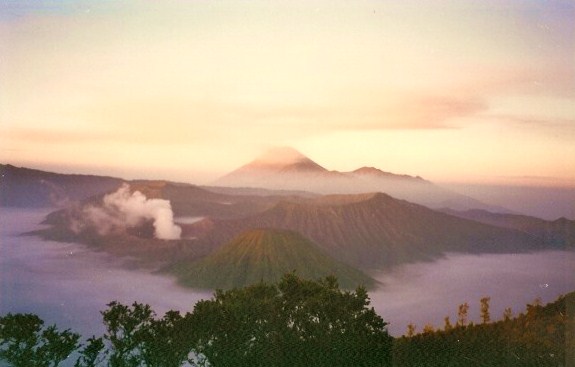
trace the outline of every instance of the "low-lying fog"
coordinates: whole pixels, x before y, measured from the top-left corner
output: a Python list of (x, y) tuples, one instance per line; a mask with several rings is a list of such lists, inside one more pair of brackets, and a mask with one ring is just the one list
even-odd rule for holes
[(122, 261), (114, 258), (108, 254), (95, 252), (82, 245), (45, 241), (33, 236), (20, 236), (18, 234), (38, 228), (37, 223), (42, 221), (47, 212), (39, 210), (20, 210), (0, 208), (0, 314), (23, 312), (36, 313), (49, 324), (55, 323), (61, 328), (70, 328), (86, 337), (104, 332), (99, 311), (106, 309), (106, 304), (114, 300), (130, 305), (135, 301), (152, 305), (153, 309), (160, 315), (171, 309), (189, 311), (198, 300), (210, 298), (213, 292), (193, 291), (176, 285), (173, 279), (143, 271), (126, 270), (122, 265)]
[[(191, 290), (177, 286), (172, 278), (124, 268), (121, 261), (103, 253), (96, 253), (81, 245), (44, 241), (38, 238), (18, 235), (36, 228), (48, 212), (40, 210), (0, 209), (0, 313), (35, 312), (49, 324), (55, 323), (61, 328), (71, 328), (87, 337), (104, 332), (99, 311), (105, 309), (107, 303), (115, 299), (128, 305), (136, 301), (150, 304), (160, 316), (170, 308), (188, 312), (198, 300), (211, 297), (211, 292)], [(575, 280), (572, 276), (575, 265), (575, 252), (554, 252), (513, 255), (451, 255), (433, 263), (411, 264), (400, 267), (391, 272), (376, 274), (377, 278), (385, 284), (381, 288), (370, 292), (372, 304), (381, 316), (388, 322), (391, 334), (396, 336), (404, 333), (408, 322), (414, 322), (420, 331), (427, 322), (442, 327), (444, 317), (449, 315), (454, 324), (458, 305), (467, 301), (470, 305), (470, 319), (477, 320), (479, 315), (479, 299), (484, 296), (491, 296), (492, 319), (500, 318), (505, 307), (512, 307), (514, 313), (523, 312), (526, 304), (541, 296), (543, 302), (553, 301), (558, 295), (575, 289)]]
[(575, 252), (548, 251), (538, 253), (524, 254), (468, 255), (450, 254), (443, 259), (430, 263), (408, 264), (397, 268), (391, 272), (378, 274), (374, 277), (385, 284), (382, 288), (370, 293), (373, 305), (381, 316), (390, 323), (389, 330), (393, 335), (400, 335), (406, 332), (407, 323), (413, 322), (420, 332), (427, 323), (443, 329), (445, 316), (449, 316), (452, 324), (456, 322), (458, 306), (466, 301), (469, 305), (469, 321), (480, 322), (480, 299), (485, 296), (490, 297), (490, 313), (493, 321), (502, 319), (505, 307), (511, 307), (514, 315), (524, 312), (527, 304), (532, 303), (538, 296), (545, 303), (555, 300), (558, 296), (575, 290)]

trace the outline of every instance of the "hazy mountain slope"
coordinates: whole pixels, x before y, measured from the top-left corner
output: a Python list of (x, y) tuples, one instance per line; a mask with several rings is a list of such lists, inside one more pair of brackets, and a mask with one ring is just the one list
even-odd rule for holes
[(251, 162), (227, 174), (216, 181), (213, 186), (261, 188), (280, 190), (296, 190), (310, 191), (318, 193), (337, 192), (341, 186), (351, 186), (354, 180), (339, 172), (331, 171), (326, 169), (294, 149), (285, 147), (269, 150)]
[(216, 192), (199, 187), (195, 185), (158, 180), (139, 180), (129, 181), (111, 177), (55, 173), (25, 168), (20, 168), (9, 165), (0, 165), (0, 206), (25, 207), (65, 207), (74, 202), (79, 202), (88, 200), (97, 201), (104, 195), (116, 190), (125, 182), (129, 183), (133, 191), (140, 191), (148, 198), (156, 198), (170, 200), (175, 216), (209, 216), (215, 218), (236, 218), (254, 214), (270, 208), (286, 197), (295, 200), (299, 194), (309, 197), (314, 195), (303, 192), (283, 192), (267, 191), (265, 195), (259, 192), (236, 195), (233, 189)]
[[(298, 200), (297, 196), (283, 195), (230, 195), (217, 193), (189, 184), (175, 183), (164, 181), (140, 181), (128, 181), (132, 192), (139, 191), (149, 199), (162, 199), (170, 201), (171, 207), (177, 220), (189, 217), (207, 217), (221, 219), (241, 218), (267, 210), (286, 198), (293, 200)], [(99, 205), (106, 192), (92, 197), (80, 203), (49, 214), (46, 223), (64, 225), (71, 219), (80, 215), (79, 211), (87, 205)]]
[[(483, 203), (478, 200), (472, 198), (449, 190), (437, 185), (418, 176), (401, 175), (383, 171), (373, 167), (363, 167), (353, 171), (344, 173), (358, 181), (354, 188), (361, 188), (357, 192), (383, 192), (395, 198), (406, 200), (433, 208), (439, 208), (446, 207), (454, 209), (460, 209), (477, 208), (509, 212), (508, 210)], [(352, 189), (345, 193), (354, 193)]]
[[(340, 193), (373, 191), (371, 185), (368, 181), (363, 182), (357, 178), (363, 176), (371, 176), (362, 171), (345, 173), (336, 171), (330, 171), (315, 162), (293, 148), (284, 147), (269, 150), (251, 162), (233, 171), (222, 177), (215, 182), (215, 186), (244, 187), (259, 187), (269, 189), (292, 190), (302, 190), (325, 194), (330, 193)], [(411, 180), (411, 176), (388, 175), (401, 180)]]
[(23, 207), (50, 207), (66, 205), (73, 201), (83, 200), (92, 196), (115, 190), (120, 186), (123, 180), (116, 178), (90, 175), (60, 174), (25, 168), (21, 168), (10, 165), (0, 165), (0, 206)]
[(237, 218), (255, 214), (271, 208), (286, 196), (276, 196), (270, 195), (266, 196), (256, 195), (232, 195), (214, 192), (189, 184), (184, 184), (161, 181), (138, 181), (130, 183), (131, 189), (141, 191), (147, 198), (158, 198), (170, 201), (175, 215), (178, 217), (184, 216), (199, 217), (207, 216), (213, 218)]
[(284, 190), (301, 190), (324, 194), (353, 194), (371, 192), (384, 192), (394, 197), (406, 200), (435, 208), (446, 207), (457, 209), (479, 208), (484, 209), (493, 209), (493, 207), (466, 196), (458, 194), (438, 186), (417, 176), (401, 175), (383, 171), (373, 167), (363, 167), (350, 172), (329, 171), (299, 152), (291, 148), (279, 148), (268, 151), (253, 161), (237, 169), (217, 180), (213, 185), (231, 187), (245, 187)]
[(240, 234), (214, 253), (201, 260), (192, 263), (183, 262), (176, 265), (170, 270), (178, 275), (181, 282), (188, 286), (204, 288), (225, 288), (242, 287), (262, 281), (269, 282), (277, 282), (285, 273), (295, 271), (301, 278), (315, 279), (331, 275), (336, 276), (341, 286), (345, 288), (354, 288), (360, 285), (370, 287), (374, 285), (375, 281), (359, 271), (333, 259), (300, 234), (292, 231), (269, 229), (253, 229)]
[(347, 174), (354, 175), (360, 177), (375, 177), (388, 179), (399, 180), (410, 180), (414, 181), (425, 182), (425, 180), (418, 176), (413, 176), (402, 174), (401, 175), (383, 171), (377, 168), (373, 167), (362, 167), (355, 170), (347, 173)]
[(318, 194), (307, 191), (297, 190), (277, 190), (260, 188), (246, 187), (235, 187), (213, 186), (199, 186), (199, 187), (212, 192), (217, 193), (236, 196), (293, 196), (311, 198), (321, 196)]
[[(464, 194), (468, 194), (478, 199), (486, 202), (493, 203), (508, 209), (505, 213), (527, 215), (548, 220), (555, 220), (559, 218), (564, 217), (571, 220), (575, 220), (575, 184), (570, 184), (565, 181), (565, 186), (545, 185), (542, 181), (536, 185), (521, 183), (519, 178), (516, 183), (510, 182), (506, 184), (469, 183), (449, 184), (448, 188)], [(502, 210), (482, 208), (492, 212), (502, 213)]]
[(521, 215), (494, 213), (482, 210), (457, 211), (449, 209), (443, 209), (442, 212), (452, 215), (499, 227), (515, 229), (530, 234), (539, 238), (546, 243), (554, 245), (558, 247), (575, 247), (575, 221), (562, 218), (553, 221), (549, 221), (534, 217)]
[(330, 172), (318, 164), (296, 150), (288, 147), (283, 147), (269, 150), (251, 162), (222, 177), (219, 181), (224, 181), (231, 178), (238, 179), (243, 175), (251, 175), (259, 172), (263, 174), (274, 173), (304, 172), (324, 174)]
[(487, 252), (508, 252), (544, 248), (542, 241), (528, 234), (518, 231), (491, 226), (437, 212), (422, 206), (395, 199), (385, 194), (344, 195), (333, 195), (305, 201), (295, 202), (284, 201), (264, 212), (244, 219), (224, 221), (213, 221), (200, 240), (216, 247), (231, 240), (237, 234), (252, 228), (275, 228), (297, 231), (314, 242), (332, 256), (351, 265), (364, 268), (379, 267), (435, 258), (447, 251), (455, 251), (476, 253)]

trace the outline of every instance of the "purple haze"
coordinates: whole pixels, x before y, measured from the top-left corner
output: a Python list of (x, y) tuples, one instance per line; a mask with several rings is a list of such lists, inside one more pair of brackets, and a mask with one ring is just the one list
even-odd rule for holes
[[(178, 287), (173, 278), (152, 274), (148, 271), (126, 269), (123, 261), (104, 253), (94, 252), (82, 245), (43, 241), (36, 237), (19, 235), (20, 233), (36, 229), (47, 211), (0, 208), (0, 314), (20, 312), (35, 312), (49, 324), (56, 323), (62, 328), (72, 328), (86, 337), (103, 332), (100, 313), (112, 299), (129, 305), (135, 301), (150, 304), (160, 316), (170, 308), (189, 312), (197, 300), (211, 298), (211, 293)], [(540, 296), (544, 302), (553, 301), (558, 295), (575, 289), (575, 279), (571, 276), (575, 267), (575, 252), (557, 252), (511, 255), (450, 255), (433, 263), (411, 264), (399, 267), (390, 272), (380, 272), (376, 276), (385, 285), (370, 293), (372, 304), (380, 315), (388, 322), (391, 334), (396, 336), (404, 333), (407, 323), (414, 322), (420, 331), (425, 323), (443, 326), (443, 317), (449, 315), (454, 323), (458, 304), (465, 302), (470, 304), (470, 319), (478, 320), (479, 299), (484, 296), (491, 296), (492, 318), (500, 318), (504, 307), (512, 307), (515, 313), (522, 312), (526, 304)]]

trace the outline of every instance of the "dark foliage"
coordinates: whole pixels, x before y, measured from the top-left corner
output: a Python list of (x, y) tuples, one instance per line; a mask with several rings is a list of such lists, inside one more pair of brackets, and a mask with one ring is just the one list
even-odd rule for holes
[(8, 315), (0, 318), (0, 360), (16, 367), (57, 366), (73, 352), (77, 353), (76, 367), (110, 366), (115, 367), (143, 366), (166, 367), (181, 366), (186, 362), (195, 366), (390, 366), (392, 339), (387, 333), (386, 324), (369, 305), (369, 299), (366, 290), (360, 287), (354, 292), (340, 290), (335, 278), (331, 277), (316, 282), (301, 279), (289, 273), (277, 284), (269, 285), (264, 283), (245, 288), (216, 292), (213, 299), (197, 302), (193, 312), (183, 315), (171, 310), (158, 319), (150, 306), (136, 303), (129, 307), (113, 301), (102, 314), (106, 332), (102, 337), (88, 339), (85, 345), (78, 344), (79, 336), (69, 331), (59, 332), (55, 326), (43, 329), (43, 321), (34, 315)]
[(5, 361), (15, 367), (47, 367), (56, 366), (78, 347), (79, 334), (74, 333), (69, 330), (59, 331), (55, 326), (43, 327), (44, 322), (37, 316), (30, 314), (9, 314), (0, 318), (0, 360)]
[(386, 324), (369, 305), (368, 293), (361, 287), (354, 292), (341, 291), (333, 277), (316, 282), (301, 279), (289, 273), (276, 285), (261, 284), (225, 292), (218, 291), (214, 299), (197, 303), (191, 318), (197, 338), (197, 351), (203, 354), (214, 366), (389, 366), (392, 339), (387, 333)]
[[(79, 342), (80, 336), (68, 330), (59, 331), (56, 326), (45, 327), (42, 319), (30, 314), (9, 314), (0, 318), (0, 364), (18, 367), (56, 367), (73, 355), (76, 360), (75, 367), (111, 366), (116, 367), (138, 366), (175, 367), (186, 364), (194, 366), (278, 366), (472, 366), (575, 366), (575, 293), (571, 293), (544, 307), (537, 303), (527, 306), (526, 312), (513, 319), (507, 309), (502, 321), (488, 323), (488, 298), (483, 299), (482, 324), (475, 325), (460, 321), (455, 327), (447, 318), (445, 330), (426, 329), (423, 333), (414, 335), (393, 340), (387, 333), (386, 324), (369, 305), (368, 293), (361, 287), (354, 292), (340, 290), (335, 278), (329, 277), (316, 282), (301, 279), (293, 274), (286, 274), (278, 284), (259, 284), (244, 288), (216, 292), (213, 299), (197, 302), (192, 313), (182, 314), (171, 310), (159, 319), (150, 306), (136, 303), (129, 307), (113, 301), (102, 314), (106, 332), (102, 337), (90, 337), (82, 346)], [(467, 307), (463, 307), (460, 318), (466, 319)]]
[(162, 319), (157, 319), (153, 310), (147, 305), (136, 303), (129, 307), (116, 302), (108, 304), (108, 309), (102, 313), (107, 332), (103, 337), (107, 345), (108, 363), (110, 367), (139, 366), (168, 367), (176, 367), (181, 365), (188, 359), (188, 354), (193, 348), (193, 340), (185, 317), (189, 318), (189, 314), (183, 317), (177, 311), (168, 311)]
[(575, 341), (573, 333), (575, 329), (575, 317), (572, 308), (575, 303), (575, 293), (571, 293), (546, 306), (528, 305), (526, 313), (514, 319), (506, 318), (502, 321), (477, 325), (461, 326), (446, 330), (399, 338), (394, 342), (393, 359), (394, 365), (401, 366), (541, 366), (575, 366)]

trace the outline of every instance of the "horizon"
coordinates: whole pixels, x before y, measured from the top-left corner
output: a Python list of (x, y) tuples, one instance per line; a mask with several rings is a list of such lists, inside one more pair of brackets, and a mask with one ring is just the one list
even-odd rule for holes
[[(147, 173), (143, 171), (132, 171), (125, 167), (89, 167), (63, 165), (37, 164), (20, 164), (8, 161), (0, 161), (0, 165), (9, 165), (19, 168), (29, 169), (65, 175), (80, 175), (105, 176), (130, 181), (144, 180), (155, 181), (164, 181), (202, 186), (218, 186), (215, 182), (247, 164), (257, 162), (260, 157), (266, 154), (265, 152), (226, 172), (211, 173), (205, 176), (200, 174), (196, 177), (188, 175), (181, 175), (176, 172), (161, 171), (161, 167)], [(303, 156), (318, 164), (329, 171), (334, 171), (347, 173), (362, 168), (373, 168), (396, 175), (406, 175), (420, 178), (438, 185), (452, 188), (459, 187), (507, 187), (552, 189), (563, 190), (570, 190), (575, 189), (575, 180), (565, 179), (559, 179), (555, 177), (525, 176), (503, 176), (495, 177), (491, 176), (477, 177), (473, 180), (457, 180), (435, 181), (419, 175), (417, 173), (395, 172), (386, 171), (384, 168), (364, 165), (359, 165), (348, 171), (341, 171), (325, 165), (304, 154)]]
[(392, 173), (423, 177), (437, 184), (575, 188), (575, 32), (572, 26), (575, 4), (564, 0), (541, 2), (532, 0), (488, 1), (388, 1), (240, 2), (126, 1), (7, 1), (0, 3), (0, 51), (4, 56), (0, 76), (5, 81), (0, 89), (0, 162), (55, 172), (106, 175), (130, 179), (161, 179), (205, 185), (258, 157), (264, 151), (275, 146), (291, 146), (328, 170), (349, 171), (368, 165)]

